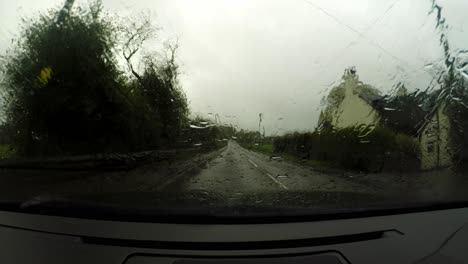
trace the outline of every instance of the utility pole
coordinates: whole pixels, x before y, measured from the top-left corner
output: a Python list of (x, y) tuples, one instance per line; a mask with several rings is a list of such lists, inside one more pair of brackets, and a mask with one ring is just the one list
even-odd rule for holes
[(259, 121), (258, 128), (258, 132), (261, 133), (261, 126), (263, 119), (263, 113), (259, 113)]

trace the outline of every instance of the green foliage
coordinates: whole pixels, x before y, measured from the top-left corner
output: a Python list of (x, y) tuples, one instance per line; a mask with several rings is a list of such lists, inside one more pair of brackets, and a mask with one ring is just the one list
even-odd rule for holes
[(177, 81), (178, 67), (173, 60), (166, 60), (162, 62), (155, 61), (152, 57), (146, 57), (144, 63), (144, 73), (141, 77), (140, 84), (140, 89), (143, 97), (148, 99), (146, 103), (152, 115), (162, 123), (163, 127), (163, 137), (172, 143), (180, 134), (181, 128), (188, 126), (188, 116), (189, 112), (187, 100), (185, 95), (179, 86)]
[(0, 145), (0, 159), (9, 158), (11, 158), (15, 156), (15, 151), (11, 146), (7, 145)]
[(326, 169), (335, 168), (338, 166), (334, 163), (336, 162), (329, 161), (317, 160), (302, 160), (303, 164), (310, 166), (317, 169)]
[(262, 139), (262, 136), (260, 132), (256, 131), (248, 131), (241, 129), (236, 135), (237, 138), (240, 143), (247, 146), (261, 143)]
[(101, 140), (112, 132), (121, 133), (116, 126), (125, 112), (129, 111), (125, 98), (121, 96), (120, 91), (122, 85), (119, 81), (119, 72), (116, 66), (116, 59), (112, 52), (116, 46), (113, 26), (111, 21), (102, 15), (102, 9), (99, 2), (95, 2), (84, 12), (71, 13), (61, 21), (57, 21), (60, 11), (52, 11), (47, 14), (41, 14), (37, 19), (25, 20), (22, 33), (4, 68), (7, 81), (9, 107), (7, 113), (8, 120), (17, 130), (14, 143), (18, 146), (19, 154), (30, 155), (47, 154), (51, 152), (64, 152), (68, 149), (80, 148), (80, 145), (87, 144), (102, 146)]
[(254, 144), (249, 146), (249, 149), (255, 151), (269, 156), (273, 155), (273, 145), (271, 144)]
[(330, 130), (318, 131), (310, 133), (294, 133), (285, 135), (274, 139), (274, 152), (290, 154), (302, 159), (318, 162), (324, 162), (321, 164), (333, 164), (338, 167), (356, 170), (371, 171), (380, 171), (385, 168), (394, 169), (398, 169), (399, 163), (394, 160), (404, 156), (418, 164), (418, 148), (415, 139), (405, 135), (392, 133), (390, 130), (378, 127), (363, 127), (347, 128), (339, 130)]
[(451, 125), (450, 135), (452, 140), (452, 144), (454, 148), (454, 158), (457, 163), (468, 161), (468, 133), (465, 132), (468, 131), (468, 81), (458, 74), (454, 74), (452, 78), (446, 80), (447, 90), (447, 94), (444, 99), (447, 104), (446, 113), (450, 117)]
[[(166, 147), (175, 142), (182, 129), (188, 125), (188, 107), (185, 95), (178, 84), (177, 65), (174, 58), (176, 49), (172, 50), (171, 57), (165, 60), (157, 61), (148, 55), (143, 62), (144, 72), (138, 80), (129, 79), (118, 66), (117, 52), (120, 48), (123, 27), (117, 18), (105, 14), (100, 1), (91, 2), (89, 6), (72, 9), (73, 1), (67, 1), (67, 10), (53, 10), (28, 20), (24, 20), (21, 34), (10, 51), (4, 57), (1, 69), (5, 77), (3, 99), (6, 103), (6, 123), (10, 129), (11, 142), (20, 156), (67, 155), (102, 152), (125, 152)], [(142, 42), (132, 43), (134, 51), (139, 49)]]
[(396, 134), (394, 140), (396, 145), (394, 147), (398, 150), (404, 153), (418, 153), (418, 152), (420, 148), (419, 142), (413, 138), (407, 135), (399, 133), (400, 134)]

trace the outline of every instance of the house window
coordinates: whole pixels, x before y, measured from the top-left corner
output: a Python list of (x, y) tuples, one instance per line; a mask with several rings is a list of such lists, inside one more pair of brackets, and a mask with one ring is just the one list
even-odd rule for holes
[(434, 151), (434, 142), (429, 142), (427, 145), (427, 152), (429, 153), (433, 153)]

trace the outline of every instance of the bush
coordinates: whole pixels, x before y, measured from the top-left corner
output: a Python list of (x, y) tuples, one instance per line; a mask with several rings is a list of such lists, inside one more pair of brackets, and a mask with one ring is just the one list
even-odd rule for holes
[(252, 145), (248, 146), (248, 149), (270, 156), (273, 154), (273, 145), (269, 144), (257, 144), (259, 143)]
[[(318, 131), (311, 133), (294, 133), (275, 138), (273, 146), (276, 153), (287, 153), (303, 159), (326, 162), (347, 169), (376, 172), (385, 169), (400, 169), (401, 166), (407, 166), (402, 163), (402, 157), (413, 162), (418, 163), (419, 149), (415, 140), (408, 136), (394, 133), (390, 130), (378, 127), (359, 127), (355, 128), (348, 128), (337, 130)], [(392, 168), (386, 165), (392, 163)]]
[(7, 145), (0, 145), (0, 159), (9, 158), (14, 157), (15, 155), (15, 151), (11, 146)]

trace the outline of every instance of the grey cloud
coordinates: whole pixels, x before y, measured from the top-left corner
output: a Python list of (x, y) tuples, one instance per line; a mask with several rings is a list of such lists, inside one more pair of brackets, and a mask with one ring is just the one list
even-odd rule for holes
[[(180, 48), (179, 59), (183, 67), (182, 84), (189, 98), (193, 112), (204, 114), (211, 112), (219, 113), (223, 120), (233, 122), (234, 118), (223, 118), (224, 115), (234, 115), (241, 127), (251, 129), (258, 128), (258, 113), (265, 113), (265, 126), (268, 133), (280, 133), (290, 130), (304, 130), (313, 129), (317, 122), (321, 98), (331, 89), (330, 84), (338, 81), (344, 69), (352, 65), (356, 66), (362, 81), (373, 85), (385, 93), (398, 81), (404, 81), (412, 88), (425, 88), (434, 74), (423, 65), (440, 61), (442, 57), (433, 16), (428, 16), (430, 1), (365, 0), (347, 1), (309, 0), (313, 5), (301, 0), (291, 1), (282, 0), (232, 1), (202, 0), (198, 1), (182, 0), (142, 0), (120, 1), (103, 0), (104, 6), (123, 15), (143, 9), (150, 9), (157, 24), (163, 27), (161, 38), (179, 37)], [(23, 0), (3, 2), (0, 14), (2, 20), (0, 44), (3, 51), (8, 45), (11, 36), (17, 29), (20, 14), (27, 15), (61, 3), (62, 1), (43, 1)], [(466, 42), (464, 10), (468, 10), (467, 1), (440, 1), (452, 28), (450, 32), (453, 45), (460, 48)], [(326, 13), (314, 7), (321, 7)]]

